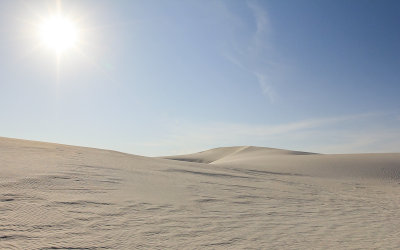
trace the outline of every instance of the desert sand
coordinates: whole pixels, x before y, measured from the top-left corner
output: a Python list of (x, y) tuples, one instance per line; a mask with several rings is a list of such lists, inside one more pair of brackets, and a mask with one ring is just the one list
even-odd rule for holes
[(400, 248), (400, 154), (353, 154), (329, 155), (256, 147), (230, 147), (213, 149), (195, 154), (152, 158), (105, 150), (4, 138), (0, 138), (0, 249), (221, 249), (393, 249)]

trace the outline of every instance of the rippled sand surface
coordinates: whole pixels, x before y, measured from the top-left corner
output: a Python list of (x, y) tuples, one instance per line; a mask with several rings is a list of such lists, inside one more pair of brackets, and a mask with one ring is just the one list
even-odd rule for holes
[(181, 249), (219, 248), (240, 249), (354, 249), (393, 249), (400, 248), (400, 179), (398, 175), (400, 168), (400, 154), (340, 155), (320, 155), (264, 148), (240, 147), (216, 149), (193, 155), (168, 157), (175, 159), (153, 158), (130, 155), (112, 151), (0, 138), (0, 249), (8, 249)]

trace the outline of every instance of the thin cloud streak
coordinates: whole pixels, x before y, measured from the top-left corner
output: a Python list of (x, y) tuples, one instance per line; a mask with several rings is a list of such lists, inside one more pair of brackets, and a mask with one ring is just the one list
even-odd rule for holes
[[(242, 44), (234, 43), (229, 50), (223, 53), (226, 59), (243, 70), (251, 74), (258, 83), (264, 95), (268, 98), (271, 103), (275, 102), (277, 98), (277, 94), (273, 87), (273, 79), (271, 72), (274, 70), (273, 65), (275, 64), (271, 58), (271, 46), (268, 38), (270, 35), (270, 27), (266, 11), (264, 10), (253, 1), (248, 1), (247, 6), (253, 17), (255, 25), (255, 30), (249, 39), (249, 42)], [(230, 16), (234, 16), (233, 12)]]
[[(361, 128), (371, 120), (381, 118), (388, 115), (380, 113), (353, 114), (352, 115), (303, 120), (289, 123), (273, 125), (261, 125), (213, 122), (215, 123), (196, 124), (183, 122), (171, 125), (169, 134), (156, 141), (144, 143), (135, 143), (130, 151), (136, 153), (149, 152), (153, 152), (152, 155), (166, 155), (192, 153), (215, 147), (247, 145), (260, 146), (325, 153), (344, 153), (377, 152), (392, 151), (397, 148), (400, 150), (400, 144), (395, 141), (400, 141), (400, 129), (389, 130), (384, 127), (369, 127)], [(383, 147), (385, 139), (391, 147)], [(138, 152), (134, 149), (145, 151)], [(164, 150), (168, 148), (168, 153)]]
[(253, 2), (248, 0), (247, 5), (252, 12), (256, 25), (256, 30), (254, 34), (249, 48), (248, 49), (250, 52), (253, 51), (256, 53), (265, 46), (265, 39), (268, 33), (269, 29), (269, 22), (267, 17), (267, 13), (258, 6)]

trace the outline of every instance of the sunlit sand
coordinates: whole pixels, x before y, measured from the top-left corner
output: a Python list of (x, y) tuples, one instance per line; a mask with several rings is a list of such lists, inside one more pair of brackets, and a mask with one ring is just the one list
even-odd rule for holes
[(324, 155), (256, 147), (231, 147), (214, 149), (191, 155), (151, 158), (104, 150), (47, 143), (0, 138), (0, 164), (1, 168), (0, 197), (0, 248), (33, 249), (99, 249), (103, 248), (120, 249), (187, 249), (209, 248), (214, 249), (277, 249), (372, 248), (395, 249), (400, 245), (399, 229), (400, 215), (398, 194), (400, 190), (400, 154)]

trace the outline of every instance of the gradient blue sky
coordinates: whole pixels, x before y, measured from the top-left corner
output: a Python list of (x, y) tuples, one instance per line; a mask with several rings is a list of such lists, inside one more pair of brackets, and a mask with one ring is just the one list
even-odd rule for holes
[(111, 149), (137, 154), (153, 156), (194, 152), (220, 146), (253, 145), (328, 153), (379, 152), (400, 152), (400, 1), (341, 0), (321, 1), (238, 1), (174, 1), (70, 0), (61, 2), (63, 14), (77, 21), (80, 29), (80, 43), (77, 48), (64, 53), (58, 65), (54, 51), (38, 46), (36, 28), (41, 18), (49, 16), (56, 8), (56, 1), (36, 1), (2, 0), (0, 4), (0, 136), (46, 141)]

